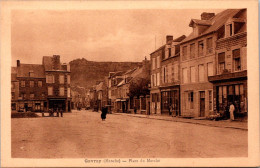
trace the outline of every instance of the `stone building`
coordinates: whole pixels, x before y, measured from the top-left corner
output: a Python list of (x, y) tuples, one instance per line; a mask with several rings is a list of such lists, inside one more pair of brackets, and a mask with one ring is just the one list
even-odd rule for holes
[(213, 83), (214, 110), (216, 112), (223, 113), (228, 106), (233, 102), (235, 106), (235, 115), (238, 117), (247, 115), (247, 104), (248, 100), (247, 91), (247, 31), (246, 22), (247, 20), (246, 9), (239, 9), (233, 11), (232, 15), (228, 19), (224, 20), (219, 29), (217, 38), (216, 43), (216, 74), (213, 76), (209, 76), (209, 81)]
[[(19, 94), (17, 101), (14, 94), (14, 99), (12, 99), (12, 107), (17, 106), (13, 103), (18, 103), (16, 110), (21, 111), (21, 110), (28, 111), (35, 111), (33, 112), (42, 111), (46, 111), (50, 108), (62, 108), (65, 112), (70, 111), (70, 104), (71, 100), (70, 95), (70, 72), (69, 65), (63, 64), (60, 63), (60, 56), (54, 55), (53, 57), (49, 56), (43, 56), (43, 64), (21, 64), (19, 59), (17, 62), (17, 67), (12, 67), (13, 71), (12, 72), (12, 93), (20, 93)], [(16, 73), (16, 78), (14, 77)]]
[[(181, 49), (180, 55), (181, 59), (180, 67), (181, 69), (181, 116), (198, 117), (205, 117), (213, 113), (213, 84), (211, 80), (210, 76), (215, 76), (218, 72), (216, 54), (220, 48), (219, 45), (220, 37), (222, 37), (228, 30), (226, 25), (230, 19), (231, 19), (239, 13), (241, 9), (228, 9), (221, 12), (216, 15), (213, 13), (205, 13), (205, 12), (201, 14), (201, 19), (191, 19), (189, 26), (193, 28), (193, 32), (185, 39), (180, 43)], [(233, 28), (229, 28), (230, 31)]]

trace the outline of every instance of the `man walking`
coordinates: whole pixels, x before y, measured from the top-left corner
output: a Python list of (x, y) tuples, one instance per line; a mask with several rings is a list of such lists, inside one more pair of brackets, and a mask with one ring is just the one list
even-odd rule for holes
[(63, 111), (61, 107), (60, 109), (60, 114), (62, 118), (63, 116)]
[(233, 121), (234, 121), (234, 115), (235, 107), (233, 103), (232, 102), (229, 109), (230, 115), (230, 120)]

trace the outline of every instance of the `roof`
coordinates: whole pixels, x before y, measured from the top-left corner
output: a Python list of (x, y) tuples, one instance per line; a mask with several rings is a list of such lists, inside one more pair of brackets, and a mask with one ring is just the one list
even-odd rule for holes
[(45, 78), (45, 75), (44, 66), (39, 64), (20, 64), (19, 68), (18, 66), (17, 69), (17, 77), (29, 77), (29, 72), (33, 72), (34, 74), (33, 78), (34, 77), (39, 78)]
[(96, 86), (96, 90), (98, 91), (103, 90), (103, 82), (101, 82), (97, 85)]
[[(179, 37), (170, 41), (170, 43), (173, 42), (180, 42), (187, 37), (184, 35), (183, 35)], [(151, 53), (150, 55), (162, 49), (167, 45), (165, 44), (163, 45)]]
[(200, 20), (200, 21), (196, 19), (192, 19), (192, 21), (194, 21), (198, 23), (205, 23), (209, 24), (209, 22), (211, 26), (205, 30), (202, 34), (198, 35), (196, 35), (193, 33), (191, 33), (188, 37), (184, 39), (181, 43), (184, 43), (191, 40), (199, 37), (213, 32), (216, 31), (226, 23), (228, 19), (234, 16), (243, 9), (227, 9), (217, 14), (209, 20), (205, 22), (205, 21)]
[(203, 20), (195, 19), (191, 19), (189, 26), (192, 26), (194, 23), (200, 25), (206, 25), (211, 26), (211, 24), (212, 24), (210, 20)]
[(111, 76), (112, 77), (114, 77), (123, 75), (124, 72), (122, 71), (117, 71), (119, 72), (114, 72), (116, 73)]

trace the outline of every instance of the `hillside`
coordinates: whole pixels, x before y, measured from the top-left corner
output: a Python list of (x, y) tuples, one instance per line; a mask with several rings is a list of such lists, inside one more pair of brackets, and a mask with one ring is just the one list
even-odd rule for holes
[(108, 76), (109, 72), (120, 71), (126, 71), (130, 69), (134, 68), (141, 64), (141, 62), (99, 62), (89, 61), (83, 58), (81, 59), (77, 59), (70, 62), (71, 72), (71, 84), (74, 86), (79, 86), (83, 87), (88, 88), (96, 84), (96, 81), (99, 81), (104, 79), (104, 77)]

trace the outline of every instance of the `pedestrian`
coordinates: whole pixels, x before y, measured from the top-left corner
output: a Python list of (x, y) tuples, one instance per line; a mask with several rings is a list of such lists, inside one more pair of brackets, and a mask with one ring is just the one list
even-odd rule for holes
[(137, 109), (135, 105), (134, 107), (134, 113), (136, 114), (137, 113)]
[(56, 112), (56, 116), (59, 117), (59, 109), (57, 107)]
[(102, 107), (102, 111), (101, 116), (102, 121), (104, 121), (106, 119), (107, 111), (108, 111), (106, 107)]
[(168, 107), (169, 114), (171, 117), (172, 113), (172, 107), (171, 103)]
[(233, 103), (232, 102), (229, 108), (230, 116), (230, 120), (233, 121), (234, 121), (234, 115), (235, 107)]
[(60, 112), (61, 117), (63, 117), (63, 111), (61, 107)]

